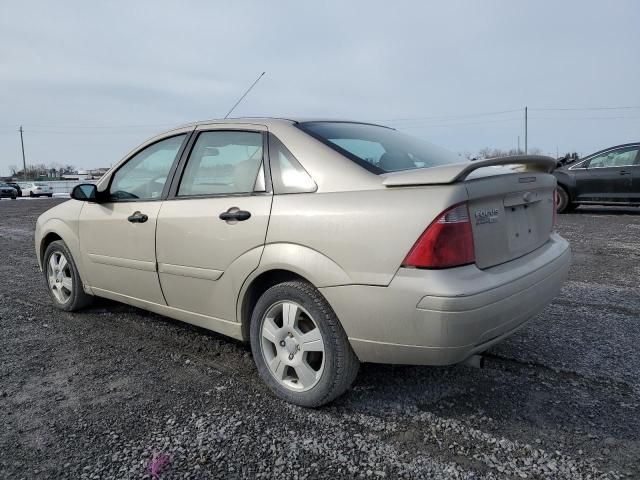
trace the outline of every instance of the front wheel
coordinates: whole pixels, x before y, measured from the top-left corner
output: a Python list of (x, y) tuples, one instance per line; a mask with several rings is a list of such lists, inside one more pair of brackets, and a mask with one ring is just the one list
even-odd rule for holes
[(46, 283), (51, 297), (56, 307), (62, 310), (69, 311), (74, 311), (82, 308), (92, 303), (93, 297), (84, 292), (82, 283), (76, 265), (68, 248), (62, 239), (51, 243), (45, 251), (43, 259), (43, 269)]
[(558, 198), (557, 199), (557, 205), (556, 209), (558, 213), (570, 212), (575, 209), (575, 205), (571, 201), (568, 193), (564, 187), (558, 186), (557, 191)]
[(275, 395), (291, 403), (306, 407), (318, 407), (335, 399), (349, 388), (357, 376), (359, 362), (336, 315), (324, 297), (309, 283), (302, 281), (291, 281), (273, 286), (260, 297), (252, 313), (250, 336), (252, 352), (260, 376)]

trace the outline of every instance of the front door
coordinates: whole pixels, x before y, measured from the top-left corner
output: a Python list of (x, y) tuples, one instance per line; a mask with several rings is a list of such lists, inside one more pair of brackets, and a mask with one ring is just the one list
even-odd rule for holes
[(638, 153), (638, 146), (632, 146), (607, 152), (594, 157), (584, 164), (585, 169), (576, 169), (576, 183), (577, 201), (593, 201), (626, 202), (633, 201), (634, 193), (634, 167)]
[(158, 216), (157, 233), (157, 257), (159, 278), (168, 306), (227, 321), (235, 321), (237, 293), (250, 272), (257, 268), (264, 245), (271, 207), (272, 195), (265, 173), (264, 140), (266, 132), (256, 130), (259, 126), (251, 125), (249, 130), (230, 130), (228, 126), (218, 130), (199, 131), (185, 165), (180, 166), (168, 198), (163, 204)]
[(115, 294), (158, 304), (165, 304), (157, 275), (155, 241), (157, 219), (162, 203), (163, 192), (168, 188), (168, 179), (187, 135), (183, 134), (164, 139), (148, 146), (135, 154), (114, 173), (103, 202), (97, 203), (85, 203), (81, 212), (79, 226), (80, 245), (87, 277), (86, 281), (98, 294), (113, 298)]

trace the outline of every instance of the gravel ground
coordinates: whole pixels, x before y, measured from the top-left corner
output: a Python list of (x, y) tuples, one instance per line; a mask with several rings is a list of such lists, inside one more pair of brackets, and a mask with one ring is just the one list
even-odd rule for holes
[(559, 231), (573, 243), (574, 259), (569, 280), (560, 296), (528, 326), (488, 352), (487, 368), (481, 370), (463, 366), (434, 368), (364, 365), (352, 391), (331, 405), (318, 410), (304, 410), (273, 399), (258, 378), (248, 346), (207, 331), (114, 302), (101, 301), (79, 315), (52, 309), (35, 261), (32, 239), (36, 216), (61, 200), (43, 199), (0, 203), (0, 479), (58, 478), (151, 478), (149, 463), (154, 456), (167, 456), (159, 478), (454, 478), (640, 478), (640, 250), (640, 217), (638, 209), (579, 208), (576, 214), (559, 216)]

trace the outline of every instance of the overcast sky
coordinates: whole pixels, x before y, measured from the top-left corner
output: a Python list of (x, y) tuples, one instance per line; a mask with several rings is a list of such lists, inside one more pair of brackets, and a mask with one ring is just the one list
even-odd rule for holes
[[(323, 116), (382, 122), (459, 152), (473, 152), (485, 147), (515, 148), (519, 134), (524, 144), (523, 108), (530, 107), (529, 144), (550, 153), (572, 151), (586, 153), (614, 144), (640, 140), (640, 2), (634, 0), (602, 1), (480, 1), (400, 2), (158, 1), (22, 1), (0, 3), (0, 174), (8, 174), (10, 165), (21, 165), (18, 126), (24, 125), (27, 163), (70, 163), (80, 168), (109, 166), (148, 136), (184, 122), (221, 117), (263, 70), (266, 74), (232, 116)], [(597, 107), (632, 107), (636, 108), (588, 110)]]

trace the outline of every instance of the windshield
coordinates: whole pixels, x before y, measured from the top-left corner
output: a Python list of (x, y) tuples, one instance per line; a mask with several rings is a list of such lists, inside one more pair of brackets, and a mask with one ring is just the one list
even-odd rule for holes
[(365, 124), (342, 122), (306, 122), (298, 124), (298, 127), (371, 172), (378, 174), (396, 171), (423, 168), (465, 162), (463, 158), (454, 153), (425, 141), (409, 136), (387, 127)]
[(33, 184), (36, 186), (46, 186), (46, 184), (37, 182)]

